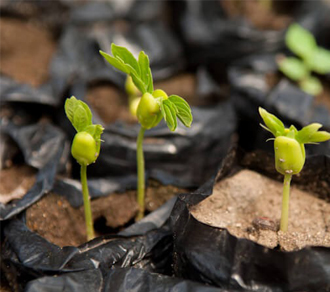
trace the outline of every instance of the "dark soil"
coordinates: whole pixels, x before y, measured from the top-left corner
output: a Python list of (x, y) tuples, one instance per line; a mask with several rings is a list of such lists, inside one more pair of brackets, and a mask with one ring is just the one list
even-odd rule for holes
[(301, 190), (294, 185), (291, 187), (290, 202), (289, 224), (287, 232), (279, 231), (279, 222), (281, 214), (282, 190), (282, 183), (270, 179), (255, 172), (248, 170), (243, 170), (232, 177), (224, 180), (215, 185), (212, 195), (193, 208), (191, 208), (191, 212), (194, 217), (205, 224), (221, 228), (226, 228), (233, 235), (242, 238), (246, 238), (273, 249), (279, 245), (282, 250), (289, 251), (298, 250), (306, 246), (323, 246), (330, 247), (330, 204), (318, 198), (314, 195)]
[(220, 2), (227, 15), (231, 18), (235, 18), (242, 17), (250, 23), (256, 28), (262, 30), (281, 30), (286, 28), (293, 19), (287, 14), (283, 12), (290, 9), (278, 9), (278, 2), (283, 2), (285, 1), (259, 0), (226, 0)]
[(15, 165), (8, 168), (0, 170), (0, 203), (6, 204), (13, 200), (22, 198), (35, 182), (36, 178), (35, 179), (36, 170), (33, 168), (26, 165)]
[[(86, 233), (83, 206), (78, 209), (73, 208), (65, 198), (59, 195), (53, 193), (49, 193), (27, 210), (26, 214), (27, 224), (28, 228), (44, 237), (51, 242), (61, 246), (71, 245), (76, 246), (86, 242)], [(106, 234), (117, 233), (128, 225), (134, 223), (134, 219), (138, 209), (136, 201), (136, 191), (131, 190), (124, 193), (114, 193), (107, 196), (92, 200), (91, 205), (96, 236)], [(146, 192), (146, 208), (147, 212), (153, 211), (159, 207), (172, 197), (181, 192), (186, 192), (186, 190), (180, 189), (173, 186), (163, 186), (155, 181), (149, 181), (149, 185)]]
[(1, 37), (0, 48), (0, 67), (1, 73), (11, 76), (14, 79), (19, 82), (26, 83), (36, 87), (46, 82), (49, 77), (48, 69), (51, 58), (56, 49), (56, 45), (51, 33), (47, 29), (30, 22), (9, 18), (0, 18), (0, 33)]

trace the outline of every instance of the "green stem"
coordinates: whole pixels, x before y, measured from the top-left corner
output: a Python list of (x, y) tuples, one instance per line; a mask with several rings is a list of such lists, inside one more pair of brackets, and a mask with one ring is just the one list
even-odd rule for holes
[(88, 241), (94, 238), (95, 237), (94, 232), (94, 230), (92, 216), (90, 201), (89, 192), (87, 182), (87, 165), (82, 164), (81, 167), (81, 180), (83, 196), (84, 207), (85, 217), (87, 236)]
[(282, 212), (281, 216), (280, 229), (281, 231), (285, 232), (288, 230), (288, 226), (289, 208), (289, 204), (290, 188), (290, 184), (292, 176), (291, 174), (286, 174), (284, 177), (283, 189), (282, 206)]
[(144, 205), (145, 197), (145, 171), (144, 160), (143, 147), (143, 143), (144, 133), (146, 129), (142, 127), (141, 127), (138, 135), (137, 142), (137, 171), (138, 175), (137, 190), (137, 200), (139, 208), (138, 213), (136, 217), (136, 221), (140, 220), (144, 217), (145, 203)]

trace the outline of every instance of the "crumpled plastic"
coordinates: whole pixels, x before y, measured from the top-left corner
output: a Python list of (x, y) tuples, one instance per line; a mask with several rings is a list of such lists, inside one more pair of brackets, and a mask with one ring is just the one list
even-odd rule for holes
[(36, 182), (21, 199), (10, 202), (5, 205), (0, 202), (0, 220), (6, 220), (21, 212), (38, 200), (46, 193), (52, 189), (55, 180), (55, 176), (58, 170), (64, 167), (64, 162), (66, 162), (64, 147), (65, 143), (65, 135), (60, 129), (48, 123), (41, 123), (23, 126), (17, 126), (11, 123), (5, 125), (1, 125), (1, 133), (8, 135), (15, 141), (22, 153), (26, 164), (38, 169), (38, 173), (36, 175)]
[(133, 268), (116, 268), (107, 273), (104, 278), (99, 270), (91, 270), (80, 272), (66, 274), (58, 277), (44, 277), (30, 282), (27, 287), (26, 292), (50, 292), (61, 291), (84, 292), (101, 290), (105, 292), (115, 291), (118, 292), (134, 291), (139, 292), (152, 292), (156, 291), (169, 292), (174, 292), (178, 291), (183, 292), (229, 292), (248, 291), (246, 290), (233, 290), (221, 289), (182, 279), (166, 276), (161, 274), (153, 273), (144, 270)]
[[(188, 63), (193, 66), (197, 66), (201, 64), (207, 64), (214, 67), (221, 67), (241, 58), (253, 54), (261, 54), (275, 52), (284, 48), (284, 43), (285, 29), (277, 31), (275, 30), (263, 30), (257, 29), (243, 19), (239, 18), (228, 19), (219, 2), (193, 1), (186, 0), (175, 3), (175, 15), (174, 19), (178, 30), (185, 44), (186, 49), (188, 53)], [(322, 35), (327, 34), (329, 22), (328, 20), (329, 8), (321, 1), (305, 1), (296, 6), (297, 9), (293, 13), (293, 22), (298, 22), (314, 33), (315, 33), (317, 38), (322, 38)]]
[[(57, 275), (64, 273), (73, 273), (98, 269), (101, 269), (103, 273), (116, 267), (134, 267), (154, 272), (165, 274), (171, 274), (171, 265), (172, 233), (169, 227), (166, 223), (174, 203), (174, 199), (165, 204), (159, 209), (151, 213), (139, 222), (131, 226), (117, 235), (107, 235), (99, 237), (82, 245), (77, 247), (71, 246), (61, 248), (56, 245), (49, 242), (39, 235), (29, 230), (24, 223), (24, 216), (7, 221), (3, 229), (4, 237), (4, 241), (2, 245), (2, 260), (7, 268), (6, 277), (11, 279), (14, 278), (14, 283), (19, 283), (22, 290), (28, 281), (44, 276)], [(62, 280), (60, 278), (57, 283), (60, 285)], [(93, 283), (89, 285), (97, 285)]]

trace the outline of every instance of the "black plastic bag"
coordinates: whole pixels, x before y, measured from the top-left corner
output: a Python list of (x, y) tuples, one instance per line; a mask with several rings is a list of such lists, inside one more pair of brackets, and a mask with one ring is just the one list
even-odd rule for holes
[(63, 168), (67, 160), (67, 151), (64, 151), (65, 143), (65, 135), (60, 129), (48, 123), (42, 123), (24, 126), (17, 126), (11, 123), (5, 125), (1, 125), (1, 132), (11, 137), (16, 142), (22, 153), (26, 164), (38, 169), (38, 172), (36, 176), (36, 181), (34, 184), (21, 199), (10, 202), (5, 205), (0, 202), (0, 220), (6, 220), (21, 212), (38, 200), (46, 193), (52, 189), (55, 179), (56, 173)]
[[(172, 200), (157, 210), (148, 215), (144, 219), (120, 233), (123, 235), (108, 235), (97, 238), (78, 247), (70, 246), (61, 248), (56, 245), (49, 242), (42, 237), (28, 229), (25, 224), (23, 219), (12, 219), (8, 221), (4, 228), (4, 237), (1, 254), (2, 261), (6, 267), (5, 274), (8, 279), (12, 279), (13, 283), (19, 284), (18, 292), (22, 290), (29, 281), (41, 277), (51, 275), (56, 276), (65, 273), (73, 273), (80, 272), (73, 278), (80, 277), (86, 273), (79, 273), (86, 270), (88, 275), (90, 270), (101, 269), (102, 273), (116, 267), (129, 267), (133, 266), (148, 271), (170, 275), (172, 259), (170, 255), (172, 251), (172, 233), (169, 228), (168, 224), (164, 224), (168, 218), (173, 205), (174, 201)], [(62, 281), (63, 277), (58, 280), (55, 278), (49, 281), (58, 285), (62, 285), (66, 280)], [(88, 285), (96, 285), (93, 281)]]
[[(254, 291), (271, 291), (275, 292), (294, 291), (330, 291), (330, 276), (329, 272), (330, 258), (330, 249), (325, 247), (307, 247), (298, 251), (288, 252), (266, 248), (251, 241), (233, 236), (225, 229), (213, 227), (198, 221), (190, 214), (189, 206), (197, 204), (212, 193), (213, 186), (217, 181), (242, 168), (239, 162), (240, 158), (232, 153), (227, 158), (216, 179), (211, 180), (194, 193), (189, 195), (180, 195), (171, 215), (174, 234), (174, 268), (176, 276), (224, 288), (245, 289), (250, 289)], [(328, 201), (330, 197), (329, 189), (324, 189), (325, 184), (330, 185), (329, 169), (330, 157), (320, 155), (320, 159), (314, 158), (308, 159), (305, 167), (302, 172), (302, 176), (297, 183), (304, 184), (313, 184), (318, 183), (323, 186), (323, 195)], [(269, 173), (268, 161), (273, 162), (265, 152), (258, 152), (249, 156), (252, 160), (256, 157), (250, 167), (262, 169), (262, 172), (272, 176), (276, 176), (274, 169)], [(319, 173), (314, 176), (308, 175), (317, 169)]]
[[(284, 41), (285, 29), (279, 30), (259, 30), (241, 18), (228, 19), (224, 10), (221, 6), (221, 1), (193, 1), (187, 0), (174, 3), (174, 18), (178, 31), (184, 42), (190, 65), (195, 66), (202, 64), (207, 64), (218, 71), (224, 66), (229, 64), (234, 61), (248, 55), (275, 52), (284, 48)], [(298, 3), (288, 3), (289, 7), (294, 8), (292, 13), (293, 21), (301, 24), (316, 34), (317, 38), (322, 38), (327, 33), (329, 26), (328, 14), (330, 9), (326, 4), (321, 1), (302, 1)]]
[(109, 291), (124, 292), (130, 291), (143, 292), (153, 292), (157, 291), (162, 292), (224, 292), (248, 291), (246, 290), (233, 290), (221, 289), (186, 280), (148, 272), (141, 269), (131, 268), (118, 268), (111, 270), (102, 278), (102, 275), (98, 269), (66, 274), (56, 277), (45, 277), (29, 282), (25, 291), (30, 292), (54, 292), (59, 291), (84, 292), (101, 290), (105, 292)]

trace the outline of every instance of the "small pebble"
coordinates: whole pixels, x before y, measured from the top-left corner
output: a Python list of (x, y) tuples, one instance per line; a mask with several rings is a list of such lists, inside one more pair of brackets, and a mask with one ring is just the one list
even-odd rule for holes
[(271, 230), (277, 232), (279, 228), (278, 227), (278, 223), (277, 225), (274, 221), (267, 217), (257, 217), (253, 219), (252, 223), (253, 227), (257, 229), (258, 230)]

